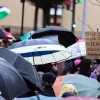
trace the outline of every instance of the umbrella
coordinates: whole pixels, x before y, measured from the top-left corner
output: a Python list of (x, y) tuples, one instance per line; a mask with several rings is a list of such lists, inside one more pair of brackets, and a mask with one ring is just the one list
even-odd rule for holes
[(69, 59), (68, 57), (68, 60), (80, 57), (85, 56), (86, 56), (86, 51), (85, 40), (81, 39), (79, 40), (75, 43), (70, 46), (67, 47), (67, 50), (72, 53), (72, 55)]
[(28, 92), (29, 90), (26, 84), (21, 76), (18, 72), (13, 66), (14, 65), (12, 65), (6, 61), (2, 59), (0, 59), (0, 88), (1, 96), (5, 98), (7, 100), (11, 100), (18, 95), (19, 95), (25, 92)]
[(0, 40), (6, 39), (7, 40), (10, 42), (13, 42), (11, 41), (16, 40), (14, 36), (10, 33), (4, 30), (0, 29)]
[(76, 42), (77, 39), (78, 41), (78, 38), (70, 31), (63, 27), (51, 26), (48, 27), (39, 29), (36, 31), (35, 32), (32, 36), (33, 39), (38, 38), (46, 38), (50, 39), (55, 38), (55, 42), (56, 41), (61, 44), (65, 46), (66, 47), (70, 46), (71, 45)]
[(95, 98), (89, 97), (85, 97), (87, 96), (83, 97), (73, 96), (72, 97), (68, 97), (60, 100), (100, 100)]
[(0, 57), (4, 58), (6, 60), (13, 65), (24, 78), (31, 82), (37, 87), (40, 89), (42, 88), (41, 82), (40, 82), (38, 74), (35, 67), (33, 66), (31, 66), (33, 65), (24, 59), (19, 55), (11, 51), (6, 48), (0, 47)]
[(71, 52), (70, 54), (65, 47), (57, 44), (54, 44), (56, 43), (52, 41), (47, 39), (30, 39), (32, 40), (22, 41), (14, 44), (7, 48), (11, 49), (11, 51), (18, 53), (23, 57), (33, 64), (34, 65), (41, 65), (54, 62), (58, 62), (66, 60), (67, 58), (71, 56)]
[(6, 39), (7, 41), (7, 37), (2, 30), (1, 28), (0, 31), (0, 39)]
[(0, 96), (0, 100), (6, 100), (1, 96)]
[(97, 80), (81, 75), (77, 74), (73, 74), (69, 76), (68, 75), (62, 76), (64, 77), (61, 76), (57, 77), (57, 78), (53, 86), (53, 88), (55, 92), (56, 95), (59, 95), (61, 93), (61, 89), (63, 92), (64, 90), (62, 90), (62, 87), (62, 86), (66, 84), (70, 85), (70, 84), (74, 86), (75, 87), (71, 89), (75, 90), (76, 89), (78, 96), (86, 96), (93, 97), (97, 98), (100, 94), (100, 84)]
[(21, 40), (26, 40), (30, 39), (32, 35), (33, 35), (35, 31), (31, 31), (27, 33), (20, 37)]
[(7, 37), (9, 42), (13, 42), (11, 41), (16, 40), (15, 38), (11, 33), (4, 30), (3, 31), (4, 33)]
[(37, 96), (26, 97), (22, 97), (18, 98), (19, 97), (14, 98), (14, 100), (62, 100), (61, 97), (50, 97), (41, 95), (37, 95)]
[(0, 6), (0, 20), (3, 20), (6, 16), (10, 14), (10, 9), (6, 7)]
[[(57, 77), (55, 82), (53, 86), (54, 91), (56, 96), (58, 96), (60, 92), (63, 82), (66, 76), (66, 75), (62, 76)], [(69, 74), (72, 75), (74, 74)]]

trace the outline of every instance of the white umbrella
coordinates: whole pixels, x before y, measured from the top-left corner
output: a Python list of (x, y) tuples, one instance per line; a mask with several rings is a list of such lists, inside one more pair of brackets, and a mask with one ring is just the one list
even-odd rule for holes
[[(71, 55), (71, 53), (69, 53), (65, 47), (61, 45), (53, 43), (53, 42), (50, 41), (52, 40), (44, 39), (34, 39), (29, 40), (20, 42), (13, 46), (12, 44), (12, 47), (8, 47), (12, 50), (11, 51), (15, 52), (19, 54), (34, 65), (41, 65), (54, 62), (59, 62), (67, 60)], [(21, 45), (19, 44), (23, 44), (23, 46), (18, 47), (18, 45)], [(31, 42), (29, 41), (33, 42), (33, 45), (29, 43), (27, 42)], [(28, 44), (30, 45), (25, 45)], [(16, 47), (17, 44), (17, 49)], [(12, 48), (13, 47), (15, 48)]]

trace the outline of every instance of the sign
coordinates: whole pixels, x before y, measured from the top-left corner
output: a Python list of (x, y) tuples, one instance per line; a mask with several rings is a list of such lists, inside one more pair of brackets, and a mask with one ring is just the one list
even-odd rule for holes
[(72, 45), (68, 47), (67, 48), (68, 51), (72, 53), (72, 56), (67, 59), (68, 60), (80, 57), (85, 56), (86, 56), (86, 48), (85, 41), (79, 41), (81, 42), (77, 42)]
[(86, 58), (89, 59), (100, 59), (100, 32), (86, 32)]

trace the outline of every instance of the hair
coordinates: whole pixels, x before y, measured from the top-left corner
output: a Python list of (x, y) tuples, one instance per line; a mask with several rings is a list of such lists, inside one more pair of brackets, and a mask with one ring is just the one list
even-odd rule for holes
[(73, 61), (71, 63), (70, 61), (67, 71), (68, 72), (70, 73), (73, 74), (78, 71), (76, 66), (75, 65), (74, 61)]
[(72, 92), (66, 92), (61, 96), (64, 98), (71, 96), (77, 96)]
[(100, 95), (96, 98), (100, 99)]
[(45, 86), (52, 86), (56, 79), (56, 75), (54, 73), (50, 72), (46, 72), (45, 74), (44, 72), (42, 79), (44, 87)]
[(45, 73), (51, 71), (52, 68), (52, 64), (50, 63), (42, 65), (35, 65), (37, 70), (37, 71), (41, 71)]
[(90, 69), (91, 61), (90, 59), (83, 59), (77, 67), (81, 68), (80, 69), (79, 74), (86, 75), (84, 76), (90, 77), (91, 73), (91, 67)]
[(97, 80), (100, 84), (100, 74), (98, 75), (97, 76)]

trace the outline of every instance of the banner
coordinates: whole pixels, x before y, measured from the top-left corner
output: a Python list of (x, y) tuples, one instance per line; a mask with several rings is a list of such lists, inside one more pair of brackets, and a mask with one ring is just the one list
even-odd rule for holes
[(85, 40), (83, 41), (79, 41), (75, 43), (68, 47), (67, 48), (68, 51), (72, 53), (72, 56), (67, 59), (68, 60), (69, 60), (80, 57), (85, 56), (86, 56), (86, 49)]

